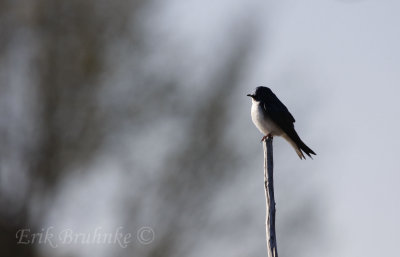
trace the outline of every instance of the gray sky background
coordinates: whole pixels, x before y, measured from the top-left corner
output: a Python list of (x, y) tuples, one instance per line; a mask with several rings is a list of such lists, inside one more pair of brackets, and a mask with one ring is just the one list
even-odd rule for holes
[[(148, 45), (152, 47), (152, 56), (145, 65), (159, 72), (185, 74), (185, 82), (180, 90), (186, 94), (212, 94), (213, 89), (205, 87), (203, 82), (210, 73), (218, 72), (216, 64), (230, 54), (225, 46), (230, 34), (239, 34), (248, 29), (245, 24), (253, 24), (256, 37), (251, 56), (246, 61), (248, 69), (240, 76), (241, 88), (225, 94), (234, 94), (230, 107), (230, 125), (224, 139), (233, 141), (241, 157), (245, 158), (240, 167), (242, 172), (234, 177), (229, 186), (224, 187), (215, 199), (210, 199), (210, 206), (216, 206), (210, 214), (210, 223), (243, 222), (249, 228), (233, 234), (231, 239), (221, 237), (217, 232), (199, 231), (195, 238), (182, 236), (182, 244), (201, 238), (202, 244), (191, 250), (193, 256), (240, 256), (253, 250), (257, 254), (264, 249), (264, 194), (262, 184), (262, 147), (259, 143), (261, 135), (250, 121), (250, 102), (246, 95), (259, 85), (269, 86), (286, 105), (296, 119), (296, 128), (303, 140), (318, 154), (313, 160), (301, 161), (287, 143), (277, 137), (274, 141), (278, 228), (285, 226), (285, 217), (298, 207), (314, 203), (318, 211), (319, 237), (313, 237), (312, 231), (296, 234), (300, 243), (310, 241), (305, 256), (339, 256), (343, 257), (368, 256), (397, 256), (400, 224), (399, 187), (400, 176), (399, 157), (400, 105), (398, 101), (400, 74), (400, 15), (400, 1), (353, 0), (349, 1), (280, 1), (252, 0), (207, 2), (195, 0), (180, 1), (172, 0), (150, 6), (140, 20), (149, 28)], [(133, 171), (128, 180), (116, 156), (114, 145), (104, 150), (103, 157), (89, 166), (84, 178), (76, 173), (62, 183), (53, 210), (48, 213), (46, 225), (61, 228), (67, 227), (90, 231), (100, 223), (105, 229), (118, 227), (118, 202), (127, 197), (120, 189), (121, 185), (139, 189), (143, 179)], [(180, 130), (174, 127), (175, 120), (168, 120), (161, 127), (145, 126), (130, 139), (128, 128), (120, 148), (146, 171), (146, 177), (155, 176), (171, 148), (179, 147)], [(79, 246), (54, 249), (44, 248), (44, 252), (61, 256), (68, 251), (83, 256), (110, 256), (106, 246), (84, 247)], [(142, 215), (143, 225), (152, 225), (152, 210), (143, 208)], [(147, 140), (159, 136), (161, 145), (166, 145), (172, 141), (178, 143), (166, 146), (149, 145)], [(284, 238), (278, 234), (278, 248), (286, 247)], [(239, 188), (243, 199), (235, 199), (233, 195)], [(156, 201), (158, 195), (148, 195), (146, 199)], [(197, 101), (190, 97), (179, 101)], [(241, 216), (244, 208), (249, 212)], [(192, 71), (193, 64), (199, 68)], [(152, 161), (155, 155), (159, 162)], [(137, 191), (132, 190), (133, 198)]]
[[(299, 162), (289, 146), (277, 139), (275, 148), (277, 187), (279, 187), (279, 176), (293, 176), (294, 182), (318, 188), (315, 193), (324, 194), (326, 210), (322, 219), (329, 221), (329, 242), (326, 249), (321, 249), (325, 256), (373, 256), (380, 255), (395, 256), (400, 225), (399, 191), (400, 171), (398, 165), (400, 139), (396, 136), (400, 128), (400, 105), (398, 100), (400, 75), (400, 31), (398, 27), (400, 20), (398, 13), (400, 6), (399, 1), (282, 1), (278, 2), (262, 1), (221, 1), (208, 5), (201, 1), (175, 1), (175, 5), (169, 4), (163, 20), (165, 31), (170, 23), (179, 24), (178, 31), (169, 31), (172, 43), (179, 44), (205, 63), (221, 56), (219, 41), (232, 23), (241, 28), (238, 19), (250, 19), (256, 15), (260, 38), (243, 79), (242, 94), (237, 96), (232, 106), (234, 110), (232, 131), (227, 132), (234, 138), (238, 138), (238, 148), (254, 151), (254, 169), (262, 168), (261, 150), (256, 143), (260, 136), (251, 123), (249, 113), (250, 101), (243, 96), (257, 85), (269, 85), (297, 118), (296, 127), (304, 139), (318, 154), (314, 161)], [(195, 8), (196, 12), (186, 11), (190, 8)]]

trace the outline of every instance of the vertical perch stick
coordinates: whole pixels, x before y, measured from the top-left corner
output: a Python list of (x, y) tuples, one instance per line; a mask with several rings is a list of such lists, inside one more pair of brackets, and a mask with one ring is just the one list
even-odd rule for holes
[(278, 257), (276, 237), (275, 226), (275, 211), (276, 213), (275, 204), (273, 178), (273, 137), (269, 137), (265, 140), (264, 149), (264, 182), (265, 186), (266, 206), (266, 234), (268, 250), (268, 257)]

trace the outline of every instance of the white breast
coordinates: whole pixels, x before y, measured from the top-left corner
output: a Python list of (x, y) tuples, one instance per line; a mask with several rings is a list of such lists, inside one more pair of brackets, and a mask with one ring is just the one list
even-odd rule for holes
[(251, 115), (252, 119), (252, 120), (255, 125), (259, 130), (259, 131), (265, 135), (270, 134), (274, 136), (276, 135), (278, 136), (283, 134), (283, 132), (268, 116), (264, 115), (264, 114), (261, 108), (260, 103), (252, 99)]

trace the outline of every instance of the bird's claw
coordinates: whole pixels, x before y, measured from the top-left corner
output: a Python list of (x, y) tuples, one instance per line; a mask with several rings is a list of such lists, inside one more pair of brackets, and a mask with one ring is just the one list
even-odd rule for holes
[(274, 137), (270, 134), (268, 134), (263, 137), (262, 138), (260, 142), (266, 141), (268, 138), (272, 138)]

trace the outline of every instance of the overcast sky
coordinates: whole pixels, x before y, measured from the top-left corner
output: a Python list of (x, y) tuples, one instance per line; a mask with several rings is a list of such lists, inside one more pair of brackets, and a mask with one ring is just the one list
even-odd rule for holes
[(399, 1), (288, 1), (280, 6), (275, 6), (276, 10), (268, 20), (271, 24), (269, 28), (272, 34), (270, 48), (265, 50), (252, 81), (267, 81), (288, 104), (298, 121), (296, 125), (307, 142), (315, 147), (318, 155), (310, 168), (318, 172), (316, 183), (321, 183), (329, 195), (331, 227), (335, 233), (331, 243), (339, 245), (330, 249), (331, 256), (373, 256), (382, 254), (395, 257), (397, 250), (397, 232), (400, 227), (399, 188), (397, 183), (400, 179), (398, 160), (400, 140), (396, 135), (400, 128), (400, 105), (398, 99), (399, 93), (400, 69), (400, 32), (397, 28), (400, 20), (397, 14), (400, 6)]
[[(166, 17), (175, 24), (182, 24), (178, 32), (179, 38), (199, 52), (213, 53), (209, 48), (218, 48), (218, 40), (228, 28), (228, 20), (257, 16), (257, 26), (261, 36), (243, 83), (243, 95), (259, 85), (268, 85), (282, 99), (297, 120), (296, 127), (304, 139), (318, 154), (314, 161), (297, 166), (307, 177), (307, 172), (313, 171), (313, 183), (318, 183), (326, 191), (329, 208), (327, 216), (333, 232), (332, 243), (339, 246), (326, 249), (330, 256), (375, 256), (379, 254), (394, 256), (397, 251), (397, 232), (400, 227), (399, 189), (400, 173), (398, 162), (400, 139), (396, 136), (400, 128), (400, 104), (398, 100), (400, 93), (400, 47), (399, 13), (400, 5), (399, 1), (331, 1), (253, 1), (221, 1), (210, 6), (201, 1), (186, 1), (184, 6), (178, 1), (167, 9), (170, 13)], [(250, 101), (239, 95), (235, 107), (239, 114), (235, 120), (247, 135), (242, 137), (247, 140), (260, 136), (249, 120)], [(277, 143), (276, 155), (284, 153), (292, 154), (291, 162), (298, 162), (287, 145)], [(196, 12), (189, 11), (195, 5)], [(214, 39), (207, 42), (204, 37)]]

